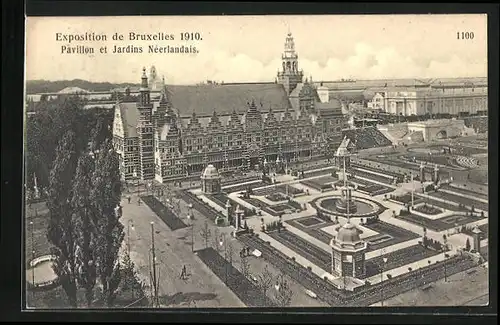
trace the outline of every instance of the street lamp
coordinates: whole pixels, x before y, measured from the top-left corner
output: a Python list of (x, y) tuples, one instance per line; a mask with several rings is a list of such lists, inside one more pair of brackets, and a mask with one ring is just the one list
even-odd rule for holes
[(152, 260), (153, 276), (154, 296), (154, 300), (156, 304), (157, 308), (159, 306), (158, 295), (158, 291), (157, 293), (158, 287), (157, 283), (156, 270), (156, 261), (155, 250), (154, 229), (154, 222), (150, 222), (151, 226), (151, 238), (152, 244), (151, 248), (152, 254)]
[(383, 289), (384, 289), (382, 282), (383, 284), (383, 276), (385, 268), (385, 266), (387, 262), (387, 257), (383, 257), (382, 261), (383, 261), (382, 265), (381, 276), (381, 306), (383, 306), (384, 298), (384, 293)]
[(219, 243), (222, 249), (223, 246), (224, 252), (224, 259), (225, 277), (225, 283), (227, 286), (227, 275), (228, 277), (227, 266), (228, 262), (227, 261), (227, 251), (226, 247), (225, 234), (221, 234), (221, 238)]
[(413, 177), (413, 173), (411, 172), (410, 174), (412, 186), (411, 199), (411, 206), (413, 209), (414, 205), (414, 197), (415, 187)]
[(133, 220), (128, 220), (127, 223), (127, 242), (128, 254), (130, 258), (131, 245), (130, 247), (130, 229), (134, 230)]
[(446, 265), (447, 259), (448, 257), (449, 259), (450, 255), (446, 253), (444, 255), (444, 262), (443, 260), (444, 268), (444, 277), (445, 275), (444, 281), (447, 282), (447, 269)]

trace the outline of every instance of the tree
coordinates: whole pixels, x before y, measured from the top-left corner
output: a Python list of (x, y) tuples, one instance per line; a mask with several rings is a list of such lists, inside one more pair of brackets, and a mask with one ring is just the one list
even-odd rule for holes
[[(90, 134), (91, 150), (94, 152), (99, 148), (106, 139), (110, 139), (112, 134), (111, 129), (113, 118), (113, 116), (109, 114), (104, 114), (100, 113), (95, 115), (95, 119), (94, 126)], [(89, 123), (93, 123), (90, 120)]]
[(75, 148), (75, 134), (69, 130), (64, 136), (59, 143), (56, 152), (56, 158), (52, 169), (50, 173), (50, 178), (47, 205), (50, 215), (47, 233), (47, 239), (53, 245), (52, 254), (56, 256), (53, 266), (54, 271), (59, 278), (60, 283), (66, 294), (70, 305), (77, 308), (77, 301), (76, 294), (77, 290), (76, 281), (75, 246), (74, 230), (72, 216), (72, 208), (70, 203), (72, 188), (71, 184), (75, 173), (77, 161), (77, 154)]
[(123, 259), (122, 264), (123, 265), (121, 273), (122, 280), (121, 283), (121, 291), (130, 291), (133, 300), (137, 297), (141, 297), (145, 296), (143, 284), (139, 279), (136, 271), (135, 266), (128, 253), (126, 253)]
[(471, 246), (469, 238), (467, 238), (466, 241), (465, 249), (466, 251), (470, 251), (471, 250)]
[(96, 273), (94, 252), (93, 239), (96, 232), (92, 219), (93, 208), (90, 199), (90, 194), (92, 187), (92, 182), (91, 178), (93, 170), (93, 159), (88, 155), (82, 155), (79, 159), (75, 179), (72, 190), (73, 196), (71, 202), (73, 212), (74, 234), (76, 250), (76, 260), (77, 282), (79, 286), (85, 290), (85, 295), (87, 307), (91, 306), (94, 296), (94, 289), (96, 282)]
[(120, 264), (118, 255), (124, 238), (124, 227), (119, 220), (121, 216), (121, 210), (119, 206), (121, 198), (121, 185), (118, 156), (114, 151), (110, 140), (106, 140), (101, 147), (96, 157), (95, 168), (92, 179), (93, 188), (90, 195), (95, 211), (95, 217), (93, 221), (96, 226), (96, 234), (94, 243), (97, 266), (97, 272), (102, 288), (107, 307), (111, 307), (116, 296), (116, 290), (120, 282)]
[(233, 264), (234, 250), (233, 244), (229, 241), (226, 246), (226, 252), (228, 260), (231, 266)]
[(247, 256), (243, 255), (241, 255), (240, 258), (240, 266), (242, 275), (246, 278), (249, 276), (250, 272), (250, 265)]
[[(92, 110), (84, 110), (85, 101), (76, 95), (69, 98), (62, 98), (37, 104), (36, 110), (37, 114), (29, 117), (26, 122), (26, 174), (30, 176), (26, 180), (30, 189), (33, 185), (33, 179), (31, 176), (36, 173), (39, 187), (47, 187), (49, 183), (50, 173), (51, 168), (56, 157), (56, 149), (59, 143), (67, 132), (71, 131), (79, 137), (74, 138), (75, 146), (75, 151), (79, 153), (86, 148), (88, 142), (90, 126), (92, 122), (96, 117), (96, 111)], [(113, 120), (113, 113), (101, 113), (102, 116), (110, 116), (106, 119)]]
[(203, 239), (205, 243), (205, 248), (208, 248), (208, 244), (211, 236), (211, 230), (210, 232), (208, 221), (205, 221), (204, 224), (203, 228), (201, 229), (200, 234)]
[(267, 299), (267, 294), (268, 290), (272, 287), (273, 280), (273, 276), (269, 270), (267, 264), (262, 272), (262, 273), (257, 276), (257, 279), (258, 285), (262, 292), (264, 297), (264, 304), (267, 305), (268, 297)]
[(213, 247), (220, 255), (222, 248), (219, 241), (220, 240), (219, 236), (219, 232), (217, 228), (214, 230), (213, 243)]
[(288, 282), (288, 281), (281, 276), (278, 280), (276, 284), (276, 289), (275, 299), (279, 307), (285, 307), (290, 306), (292, 299), (293, 295), (293, 291), (292, 291)]

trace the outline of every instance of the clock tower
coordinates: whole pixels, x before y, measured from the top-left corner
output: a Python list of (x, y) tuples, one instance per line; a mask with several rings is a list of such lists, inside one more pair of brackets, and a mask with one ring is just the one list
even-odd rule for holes
[(288, 96), (296, 88), (297, 84), (302, 83), (303, 75), (303, 71), (298, 69), (298, 55), (295, 50), (295, 46), (293, 36), (289, 31), (286, 38), (284, 51), (282, 55), (282, 65), (281, 70), (278, 71), (277, 78), (278, 83), (282, 84), (287, 92)]

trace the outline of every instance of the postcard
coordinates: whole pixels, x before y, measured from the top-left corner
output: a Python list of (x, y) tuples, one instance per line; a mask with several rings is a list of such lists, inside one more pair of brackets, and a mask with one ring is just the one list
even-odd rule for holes
[(484, 306), (489, 304), (488, 257), (488, 107), (487, 16), (482, 14), (432, 15), (325, 15), (26, 17), (25, 111), (25, 160), (24, 275), (27, 309), (90, 308), (158, 308), (337, 307)]

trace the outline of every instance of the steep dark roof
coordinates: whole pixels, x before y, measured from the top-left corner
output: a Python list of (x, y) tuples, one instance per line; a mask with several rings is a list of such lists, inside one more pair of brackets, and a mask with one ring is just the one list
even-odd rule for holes
[(238, 114), (246, 113), (248, 107), (248, 102), (254, 100), (260, 111), (268, 111), (271, 106), (277, 110), (283, 110), (291, 107), (285, 90), (282, 85), (273, 83), (247, 83), (245, 84), (213, 84), (185, 86), (177, 85), (167, 86), (173, 107), (178, 111), (181, 117), (190, 116), (194, 110), (199, 117), (212, 115), (215, 108), (218, 114), (231, 114), (235, 109)]
[(342, 104), (339, 99), (335, 98), (329, 98), (329, 101), (324, 103), (319, 101), (315, 102), (315, 108), (323, 112), (337, 112), (341, 111), (342, 105)]
[(126, 103), (118, 103), (122, 120), (123, 125), (123, 129), (126, 130), (126, 137), (137, 137), (137, 132), (136, 127), (139, 116), (139, 112), (137, 108), (137, 104), (132, 102), (128, 102)]

